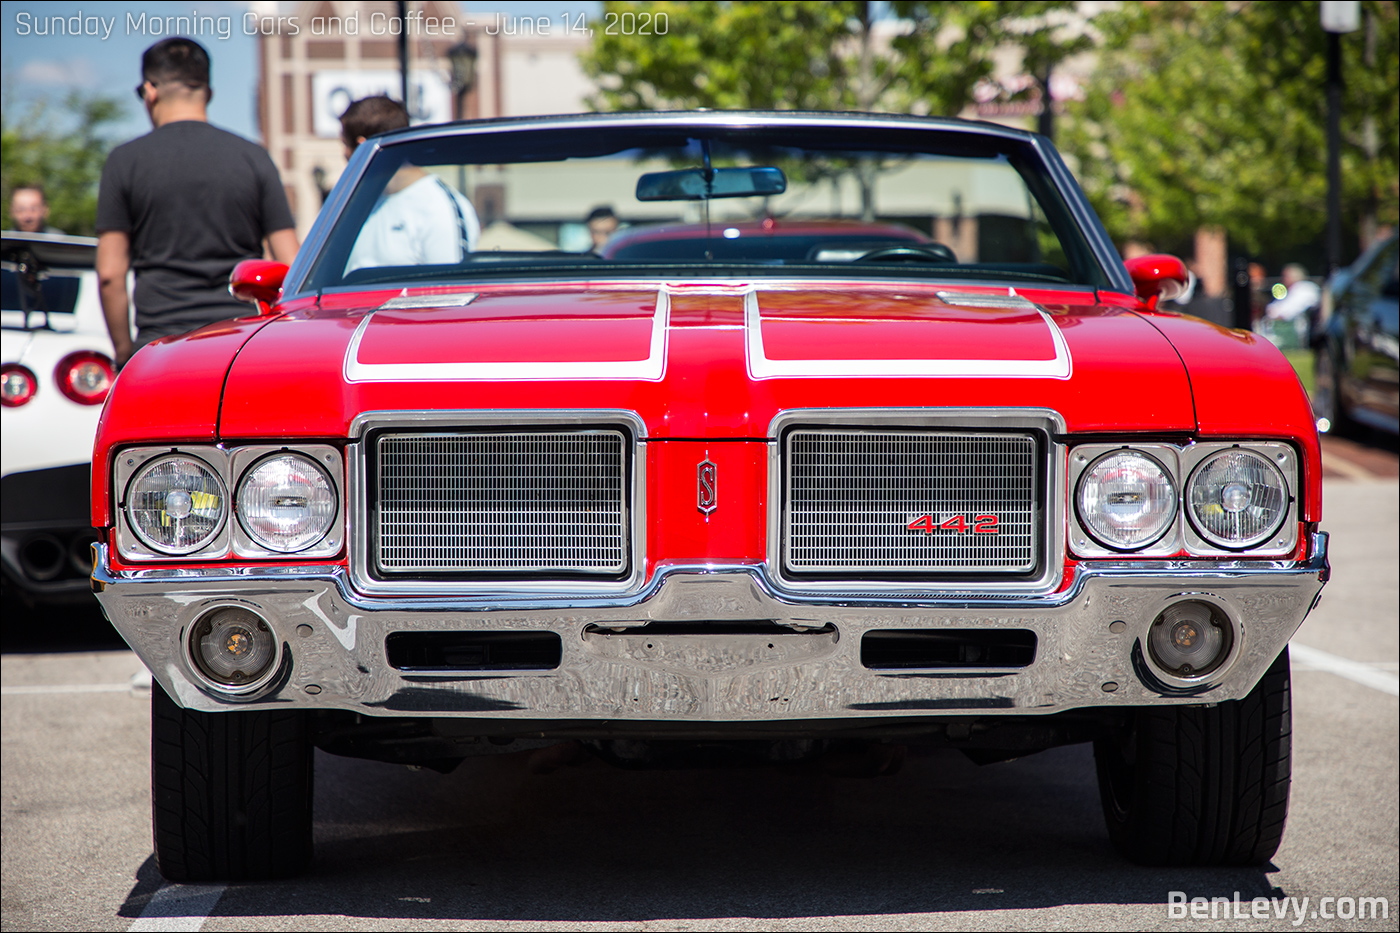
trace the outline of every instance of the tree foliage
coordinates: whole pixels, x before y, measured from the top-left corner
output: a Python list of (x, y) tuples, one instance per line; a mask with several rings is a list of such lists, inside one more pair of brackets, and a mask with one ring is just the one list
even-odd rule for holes
[(886, 39), (873, 34), (873, 4), (865, 2), (826, 2), (606, 3), (604, 13), (665, 14), (665, 35), (608, 35), (595, 26), (594, 46), (583, 57), (584, 70), (599, 82), (600, 91), (590, 103), (598, 110), (683, 109), (876, 110), (955, 116), (970, 99), (974, 84), (991, 73), (996, 4), (978, 3), (896, 2), (889, 5), (905, 27)]
[[(1116, 239), (1142, 239), (1159, 247), (1178, 248), (1199, 226), (1222, 225), (1235, 246), (1257, 255), (1320, 240), (1326, 223), (1326, 35), (1320, 27), (1318, 2), (1257, 2), (1125, 4), (1094, 19), (1105, 41), (1084, 102), (1070, 108), (1060, 140), (1092, 202)], [(1372, 26), (1369, 53), (1366, 30), (1342, 36), (1345, 86), (1343, 116), (1343, 213), (1352, 229), (1368, 214), (1383, 224), (1397, 221), (1397, 20), (1395, 3), (1365, 2), (1362, 7)]]
[(104, 131), (123, 117), (122, 104), (114, 98), (76, 93), (69, 94), (57, 108), (49, 100), (39, 100), (21, 108), (7, 103), (0, 118), (0, 172), (3, 176), (3, 219), (5, 228), (10, 228), (9, 207), (10, 195), (16, 185), (42, 184), (51, 210), (49, 224), (72, 234), (92, 234), (95, 230), (97, 190), (103, 166), (111, 144)]

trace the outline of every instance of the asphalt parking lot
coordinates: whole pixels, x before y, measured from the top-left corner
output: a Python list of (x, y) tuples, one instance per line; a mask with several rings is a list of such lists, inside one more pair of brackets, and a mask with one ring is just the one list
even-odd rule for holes
[[(1399, 922), (1400, 716), (1397, 698), (1400, 484), (1380, 472), (1395, 458), (1388, 453), (1371, 465), (1330, 470), (1324, 494), (1335, 576), (1294, 644), (1294, 791), (1289, 825), (1279, 855), (1263, 869), (1163, 870), (1125, 865), (1111, 851), (1100, 815), (1091, 752), (1078, 746), (979, 769), (957, 752), (916, 753), (892, 778), (856, 779), (779, 769), (627, 772), (594, 760), (550, 774), (531, 774), (528, 752), (471, 760), (449, 776), (317, 754), (316, 865), (295, 882), (231, 886), (167, 886), (156, 873), (151, 855), (147, 751), (149, 694), (130, 685), (140, 663), (79, 618), (7, 613), (3, 681), (3, 926), (4, 930), (673, 929), (1396, 929)], [(16, 623), (88, 635), (83, 651), (54, 651), (52, 638), (18, 637)], [(1215, 920), (1173, 917), (1172, 891), (1185, 898), (1218, 898)], [(1378, 909), (1382, 898), (1387, 915), (1363, 920), (1347, 912)], [(1250, 917), (1257, 896), (1270, 915)]]

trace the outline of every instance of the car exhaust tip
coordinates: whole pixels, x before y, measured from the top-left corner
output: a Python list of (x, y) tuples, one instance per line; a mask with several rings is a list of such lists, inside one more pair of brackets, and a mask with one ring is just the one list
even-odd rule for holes
[(20, 568), (27, 577), (38, 582), (45, 582), (53, 580), (60, 576), (67, 564), (68, 550), (58, 538), (51, 534), (43, 533), (33, 535), (24, 541), (19, 552), (19, 560)]

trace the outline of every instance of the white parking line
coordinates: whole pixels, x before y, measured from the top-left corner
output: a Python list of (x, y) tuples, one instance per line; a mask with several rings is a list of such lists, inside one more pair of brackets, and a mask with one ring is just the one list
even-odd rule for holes
[(1400, 677), (1385, 672), (1376, 665), (1349, 660), (1293, 641), (1289, 647), (1291, 658), (1309, 667), (1334, 674), (1393, 696), (1400, 696)]
[(143, 933), (193, 933), (200, 930), (219, 900), (226, 886), (222, 885), (167, 885), (159, 889), (152, 895), (140, 917), (133, 922), (128, 930)]
[(128, 692), (133, 686), (129, 683), (46, 685), (0, 686), (0, 696), (10, 696), (60, 694), (74, 694)]
[(152, 677), (148, 669), (142, 668), (133, 675), (127, 684), (71, 684), (49, 685), (17, 685), (0, 687), (0, 696), (47, 695), (82, 694), (124, 692), (128, 691), (137, 696), (148, 696), (152, 688)]

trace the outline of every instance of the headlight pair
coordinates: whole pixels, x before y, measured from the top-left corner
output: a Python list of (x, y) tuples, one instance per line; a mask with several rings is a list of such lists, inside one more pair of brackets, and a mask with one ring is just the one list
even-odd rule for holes
[[(1075, 484), (1075, 513), (1083, 529), (1099, 546), (1117, 552), (1141, 552), (1163, 542), (1174, 550), (1180, 543), (1169, 535), (1183, 511), (1188, 524), (1185, 543), (1188, 549), (1237, 551), (1263, 546), (1275, 549), (1291, 544), (1292, 534), (1273, 542), (1292, 512), (1291, 485), (1280, 465), (1292, 466), (1292, 456), (1282, 444), (1266, 444), (1257, 447), (1205, 445), (1184, 452), (1156, 445), (1151, 449), (1123, 448), (1100, 451), (1081, 447), (1075, 455), (1086, 463)], [(1183, 495), (1178, 477), (1187, 474)]]
[(206, 549), (218, 539), (232, 513), (241, 535), (253, 549), (290, 554), (316, 547), (336, 525), (339, 514), (338, 490), (330, 475), (313, 457), (295, 451), (279, 450), (261, 456), (241, 469), (232, 503), (221, 471), (203, 458), (181, 450), (148, 459), (133, 472), (126, 486), (125, 515), (130, 531), (142, 545), (159, 555), (186, 556)]

